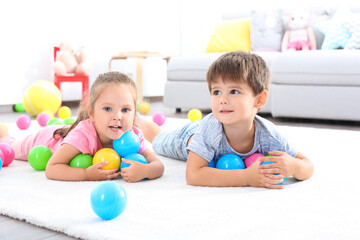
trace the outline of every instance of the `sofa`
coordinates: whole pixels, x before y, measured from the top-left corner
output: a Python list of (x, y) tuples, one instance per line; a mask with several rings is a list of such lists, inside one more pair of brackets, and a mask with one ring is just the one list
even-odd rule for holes
[[(267, 64), (272, 76), (271, 88), (268, 102), (261, 112), (270, 114), (275, 117), (318, 119), (354, 121), (360, 121), (360, 52), (358, 48), (346, 49), (324, 49), (324, 40), (326, 33), (321, 36), (317, 32), (317, 49), (309, 51), (288, 51), (282, 52), (278, 49), (273, 51), (258, 50), (254, 49), (250, 50), (263, 58)], [(173, 108), (177, 111), (186, 111), (192, 108), (210, 110), (210, 96), (206, 81), (206, 72), (211, 63), (225, 52), (209, 52), (192, 55), (172, 57), (168, 64), (164, 95), (164, 106)]]

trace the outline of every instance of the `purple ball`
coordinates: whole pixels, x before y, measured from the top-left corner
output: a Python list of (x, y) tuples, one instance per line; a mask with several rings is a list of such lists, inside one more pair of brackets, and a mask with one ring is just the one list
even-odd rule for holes
[(24, 130), (28, 128), (29, 128), (29, 127), (31, 123), (31, 118), (29, 116), (25, 115), (22, 115), (17, 118), (16, 123), (19, 128), (19, 129)]
[(154, 114), (153, 117), (153, 123), (154, 121), (157, 125), (162, 126), (164, 123), (166, 119), (166, 115), (165, 114), (161, 112), (158, 112)]
[(42, 112), (44, 113), (40, 113), (37, 117), (37, 122), (38, 122), (40, 126), (45, 127), (43, 126), (47, 126), (47, 122), (50, 120), (51, 116), (49, 114)]
[(266, 157), (262, 154), (258, 153), (255, 153), (249, 156), (244, 160), (245, 166), (247, 168), (253, 164), (253, 162), (254, 162), (258, 159), (256, 158), (262, 157)]

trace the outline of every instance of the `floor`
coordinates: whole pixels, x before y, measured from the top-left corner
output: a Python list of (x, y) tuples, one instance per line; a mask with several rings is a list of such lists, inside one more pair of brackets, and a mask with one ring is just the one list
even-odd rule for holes
[[(24, 221), (17, 220), (6, 216), (0, 215), (0, 240), (18, 240), (22, 239), (31, 240), (55, 240), (62, 239), (67, 240), (76, 239), (66, 235), (43, 228), (35, 226)], [(268, 115), (261, 115), (278, 125), (312, 127), (319, 128), (342, 129), (360, 131), (360, 122), (336, 121), (313, 120), (280, 118), (273, 118)], [(174, 109), (165, 107), (162, 103), (161, 98), (153, 98), (149, 99), (151, 107), (149, 114), (150, 116), (156, 112), (161, 111), (168, 117), (187, 118), (187, 113), (186, 111), (178, 113)], [(21, 113), (12, 112), (11, 106), (0, 106), (0, 122), (5, 121), (15, 121), (16, 119)], [(73, 116), (76, 116), (76, 112), (78, 104), (77, 102), (68, 102), (62, 104), (70, 107), (74, 113)], [(209, 112), (203, 112), (205, 116)]]

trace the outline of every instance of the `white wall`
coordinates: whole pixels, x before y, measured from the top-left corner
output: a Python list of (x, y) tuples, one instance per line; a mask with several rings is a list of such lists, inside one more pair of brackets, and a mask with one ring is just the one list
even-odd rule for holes
[[(109, 59), (121, 51), (154, 51), (173, 56), (181, 54), (192, 54), (204, 52), (210, 35), (216, 23), (219, 23), (224, 12), (285, 7), (293, 7), (299, 1), (277, 0), (270, 1), (258, 0), (247, 1), (235, 0), (105, 0), (100, 1), (82, 0), (11, 0), (13, 1), (0, 1), (0, 104), (11, 104), (21, 102), (24, 92), (29, 85), (36, 80), (41, 79), (52, 81), (52, 74), (51, 70), (53, 47), (63, 40), (83, 44), (86, 48), (92, 68), (90, 79), (92, 83), (98, 74), (107, 71)], [(63, 84), (63, 89), (71, 97), (77, 95), (80, 100), (80, 84), (75, 87)], [(321, 0), (315, 3), (319, 6), (334, 6), (338, 2)], [(304, 6), (314, 4), (309, 0), (302, 0)], [(352, 3), (355, 1), (342, 1), (341, 3)]]

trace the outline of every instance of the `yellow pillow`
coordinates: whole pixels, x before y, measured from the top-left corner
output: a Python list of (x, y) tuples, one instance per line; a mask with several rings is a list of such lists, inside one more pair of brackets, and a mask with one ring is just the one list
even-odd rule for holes
[(216, 26), (214, 31), (211, 36), (207, 47), (205, 51), (206, 53), (217, 52), (229, 52), (239, 50), (251, 51), (250, 34), (250, 19), (237, 19), (235, 20), (228, 20), (224, 21)]

